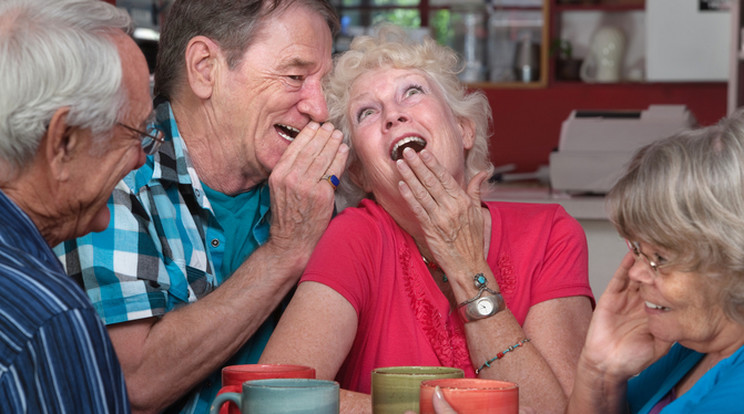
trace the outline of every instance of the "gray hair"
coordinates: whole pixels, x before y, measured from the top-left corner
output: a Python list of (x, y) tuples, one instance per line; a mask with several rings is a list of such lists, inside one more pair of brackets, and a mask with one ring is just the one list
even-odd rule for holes
[(27, 165), (33, 157), (55, 111), (66, 106), (70, 107), (67, 124), (91, 130), (95, 136), (111, 130), (126, 99), (122, 86), (122, 69), (117, 47), (109, 36), (117, 30), (131, 32), (131, 21), (127, 13), (99, 0), (3, 0), (0, 4), (0, 91), (0, 160), (5, 161), (7, 171), (11, 176)]
[[(481, 171), (491, 172), (493, 168), (489, 156), (489, 133), (492, 117), (492, 112), (486, 96), (480, 91), (469, 92), (456, 76), (462, 69), (456, 53), (450, 48), (438, 45), (435, 41), (428, 37), (419, 43), (415, 42), (399, 27), (389, 24), (385, 24), (377, 27), (375, 36), (359, 36), (352, 41), (350, 49), (336, 58), (333, 71), (324, 86), (329, 113), (329, 120), (344, 133), (344, 140), (351, 149), (346, 166), (358, 162), (350, 138), (351, 125), (348, 112), (350, 86), (363, 73), (380, 68), (416, 69), (424, 73), (442, 92), (446, 102), (457, 119), (467, 119), (473, 122), (475, 129), (474, 145), (467, 153), (465, 163), (465, 173), (468, 180)], [(342, 180), (337, 193), (337, 203), (339, 209), (357, 204), (362, 198), (371, 196), (352, 182), (347, 173)]]
[(155, 93), (165, 99), (171, 99), (177, 91), (185, 72), (185, 53), (188, 42), (195, 36), (204, 36), (216, 42), (226, 54), (228, 68), (232, 70), (239, 66), (248, 47), (254, 41), (263, 21), (267, 18), (279, 13), (296, 4), (303, 5), (316, 12), (325, 19), (333, 35), (339, 28), (338, 14), (328, 0), (177, 0), (169, 9), (162, 29), (155, 73)]
[(644, 147), (633, 158), (625, 174), (611, 190), (606, 199), (611, 219), (623, 237), (656, 245), (670, 252), (670, 263), (683, 270), (697, 273), (720, 281), (722, 300), (727, 316), (744, 325), (744, 110), (739, 110), (716, 125), (682, 132)]

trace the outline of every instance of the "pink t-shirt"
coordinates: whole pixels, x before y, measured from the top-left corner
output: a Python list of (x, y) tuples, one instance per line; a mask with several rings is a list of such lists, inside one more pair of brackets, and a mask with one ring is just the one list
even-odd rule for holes
[[(370, 393), (371, 371), (378, 367), (407, 365), (460, 367), (467, 377), (475, 377), (474, 368), (470, 360), (463, 325), (456, 312), (450, 313), (450, 305), (429, 273), (411, 236), (404, 232), (382, 208), (372, 200), (363, 200), (359, 207), (346, 209), (332, 221), (319, 243), (300, 281), (318, 281), (337, 291), (351, 303), (358, 315), (358, 330), (351, 349), (336, 378), (344, 389)], [(581, 226), (558, 205), (487, 202), (492, 218), (492, 233), (487, 261), (495, 276), (507, 305), (519, 323), (523, 323), (531, 306), (550, 299), (582, 295), (593, 299), (588, 279), (588, 263), (586, 239)]]

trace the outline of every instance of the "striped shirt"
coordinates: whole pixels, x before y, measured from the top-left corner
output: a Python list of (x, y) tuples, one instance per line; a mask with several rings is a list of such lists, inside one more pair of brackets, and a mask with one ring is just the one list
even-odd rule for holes
[(60, 263), (28, 216), (0, 191), (0, 413), (129, 413), (130, 409), (122, 372), (106, 329), (85, 294), (64, 272)]

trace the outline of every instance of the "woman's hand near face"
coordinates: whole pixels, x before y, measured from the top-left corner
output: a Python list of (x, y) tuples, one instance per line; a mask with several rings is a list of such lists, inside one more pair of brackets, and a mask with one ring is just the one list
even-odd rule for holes
[(484, 244), (484, 223), (480, 195), (480, 187), (486, 176), (485, 171), (472, 178), (466, 189), (464, 190), (428, 150), (417, 153), (411, 149), (404, 149), (403, 159), (398, 161), (397, 166), (404, 180), (398, 185), (401, 193), (418, 220), (423, 231), (427, 246), (437, 262), (442, 269), (465, 269), (485, 263)]
[[(526, 338), (530, 339), (529, 344), (480, 372), (478, 377), (512, 381), (520, 384), (520, 406), (534, 408), (535, 412), (546, 413), (563, 412), (573, 379), (579, 349), (583, 342), (591, 311), (589, 300), (584, 297), (568, 297), (543, 301), (532, 306), (522, 327), (508, 309), (488, 318), (465, 324), (465, 334), (472, 365), (478, 367), (498, 353)], [(417, 154), (406, 148), (403, 160), (398, 162), (398, 169), (403, 179), (399, 186), (400, 192), (419, 222), (428, 249), (447, 276), (456, 304), (471, 298), (477, 293), (473, 283), (473, 275), (482, 272), (489, 281), (489, 289), (500, 290), (485, 257), (485, 237), (490, 237), (490, 216), (481, 205), (480, 187), (487, 175), (484, 171), (478, 174), (463, 188), (429, 151), (424, 150)]]
[(630, 279), (628, 273), (635, 259), (629, 252), (623, 259), (606, 290), (602, 295), (594, 312), (581, 358), (609, 375), (627, 379), (644, 369), (668, 351), (671, 343), (661, 341), (653, 337), (648, 329), (644, 303), (639, 291), (639, 282)]
[(598, 303), (593, 315), (585, 344), (580, 357), (573, 391), (570, 397), (567, 412), (572, 413), (597, 412), (624, 412), (626, 407), (625, 398), (627, 380), (653, 363), (667, 352), (672, 344), (659, 340), (652, 336), (648, 329), (643, 300), (640, 295), (638, 282), (630, 279), (628, 273), (636, 260), (629, 252), (624, 258)]

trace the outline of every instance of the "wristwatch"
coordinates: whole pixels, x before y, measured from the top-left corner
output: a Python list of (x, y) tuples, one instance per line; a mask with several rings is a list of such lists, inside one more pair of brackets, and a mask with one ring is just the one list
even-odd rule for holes
[(474, 300), (460, 305), (458, 309), (460, 316), (465, 323), (490, 317), (505, 309), (505, 302), (500, 292), (495, 294), (481, 296)]
[(473, 277), (474, 286), (479, 290), (476, 296), (461, 303), (458, 307), (459, 314), (465, 323), (486, 318), (492, 316), (505, 309), (505, 303), (503, 297), (500, 292), (496, 292), (488, 287), (488, 281), (483, 273), (476, 273)]

